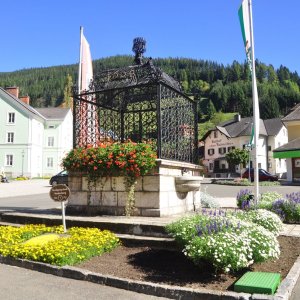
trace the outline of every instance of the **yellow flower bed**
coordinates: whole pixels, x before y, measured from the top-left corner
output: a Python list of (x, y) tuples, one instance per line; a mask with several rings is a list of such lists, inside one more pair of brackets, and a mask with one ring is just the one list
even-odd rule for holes
[(61, 237), (57, 234), (51, 233), (47, 233), (28, 239), (30, 240), (25, 241), (24, 244), (29, 245), (44, 245), (49, 242), (60, 238)]
[(45, 225), (27, 225), (19, 228), (7, 226), (0, 227), (0, 254), (4, 256), (8, 256), (21, 258), (49, 263), (55, 265), (73, 265), (79, 262), (111, 250), (118, 246), (120, 243), (119, 239), (111, 232), (106, 230), (102, 231), (96, 228), (85, 228), (73, 227), (69, 229), (66, 236), (51, 240), (46, 243), (35, 243), (25, 242), (30, 239), (46, 233), (63, 234), (63, 226), (46, 227)]

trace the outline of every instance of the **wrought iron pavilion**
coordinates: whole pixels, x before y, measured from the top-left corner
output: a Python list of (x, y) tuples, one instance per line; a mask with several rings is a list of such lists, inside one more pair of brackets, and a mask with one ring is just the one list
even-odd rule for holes
[(136, 142), (152, 139), (156, 144), (158, 158), (193, 163), (197, 163), (197, 112), (196, 102), (185, 95), (181, 90), (180, 84), (173, 78), (158, 68), (154, 66), (151, 59), (143, 64), (142, 55), (145, 51), (145, 40), (137, 37), (134, 41), (133, 50), (135, 54), (135, 65), (123, 68), (106, 70), (96, 75), (90, 85), (90, 89), (79, 93), (74, 92), (74, 122), (73, 126), (74, 134), (74, 148), (90, 144), (95, 145), (101, 141), (107, 140), (123, 142), (129, 139)]

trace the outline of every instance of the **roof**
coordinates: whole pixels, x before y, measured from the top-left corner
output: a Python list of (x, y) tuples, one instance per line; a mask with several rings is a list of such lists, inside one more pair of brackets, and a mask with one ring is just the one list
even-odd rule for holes
[[(232, 138), (242, 136), (251, 136), (252, 132), (253, 117), (241, 118), (242, 119), (236, 118), (219, 123), (217, 127), (208, 131), (207, 131), (201, 140), (205, 140), (209, 136), (211, 132), (217, 129), (223, 134), (228, 137)], [(266, 136), (273, 136), (277, 135), (280, 130), (284, 125), (280, 118), (275, 118), (271, 119), (264, 120), (260, 119), (260, 130), (259, 134)]]
[(230, 137), (229, 133), (227, 132), (226, 128), (217, 126), (215, 127), (222, 133), (228, 137)]
[(300, 120), (300, 103), (298, 104), (292, 108), (292, 110), (288, 115), (283, 118), (282, 119), (283, 122), (288, 121)]
[(19, 99), (8, 92), (4, 89), (0, 87), (0, 97), (8, 100), (9, 101), (13, 100), (17, 102), (19, 106), (21, 106), (22, 107), (24, 111), (29, 112), (41, 118), (43, 118), (43, 116), (35, 109), (29, 105), (25, 103)]
[(272, 118), (274, 119), (270, 119), (264, 120), (265, 127), (267, 132), (268, 136), (276, 136), (279, 132), (281, 130), (282, 126), (284, 126), (280, 118)]
[(13, 101), (17, 103), (26, 112), (27, 112), (31, 113), (44, 120), (52, 119), (55, 120), (63, 120), (67, 114), (70, 109), (68, 108), (49, 107), (47, 108), (34, 108), (31, 106), (25, 103), (8, 92), (4, 89), (0, 87), (0, 97), (8, 100), (9, 101)]
[(299, 150), (300, 148), (300, 137), (299, 137), (273, 150), (273, 152), (279, 152), (286, 151)]
[[(240, 121), (235, 120), (235, 119), (225, 122), (221, 123), (224, 125), (222, 127), (226, 129), (230, 137), (248, 136), (251, 135), (252, 131), (252, 126), (253, 120), (252, 122), (253, 117), (249, 117), (245, 118), (241, 118)], [(268, 136), (263, 120), (260, 119), (260, 130), (259, 134)]]
[(67, 114), (70, 109), (71, 108), (69, 108), (49, 107), (47, 108), (36, 108), (37, 111), (46, 119), (63, 120)]
[(162, 82), (166, 84), (180, 92), (181, 92), (181, 87), (178, 81), (173, 78), (164, 72), (159, 68), (154, 66), (150, 58), (146, 63), (139, 65), (135, 65), (122, 68), (106, 70), (94, 76), (93, 87), (96, 91), (115, 89), (130, 87), (152, 83), (157, 83)]

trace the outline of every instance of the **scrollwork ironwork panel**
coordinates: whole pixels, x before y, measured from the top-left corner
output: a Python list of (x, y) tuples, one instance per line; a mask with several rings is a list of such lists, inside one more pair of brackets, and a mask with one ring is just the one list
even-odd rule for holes
[(160, 103), (161, 111), (161, 158), (188, 162), (193, 163), (195, 162), (195, 120), (194, 103), (173, 90), (168, 89), (166, 86), (162, 86), (161, 91), (161, 105)]
[(156, 143), (159, 158), (195, 163), (197, 152), (197, 131), (196, 108), (195, 102), (184, 95), (177, 87), (175, 80), (150, 64), (145, 64), (121, 69), (102, 72), (91, 85), (91, 90), (79, 95), (74, 94), (74, 147), (90, 145), (95, 145), (102, 141), (118, 141), (122, 142), (128, 139), (138, 142), (150, 139)]

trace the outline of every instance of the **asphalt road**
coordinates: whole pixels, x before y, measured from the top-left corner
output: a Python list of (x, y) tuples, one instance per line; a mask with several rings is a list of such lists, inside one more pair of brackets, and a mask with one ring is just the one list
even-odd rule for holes
[[(202, 184), (201, 186), (201, 190), (206, 192), (211, 195), (215, 197), (221, 198), (224, 197), (236, 197), (237, 193), (241, 190), (244, 189), (248, 189), (254, 191), (254, 186), (232, 186), (213, 184), (208, 184), (210, 183), (206, 184)], [(283, 185), (281, 186), (260, 186), (259, 188), (259, 192), (262, 193), (270, 191), (273, 192), (277, 192), (283, 195), (283, 196), (287, 194), (288, 193), (296, 192), (300, 192), (300, 186)]]
[(25, 210), (46, 209), (56, 208), (59, 204), (55, 202), (50, 198), (49, 193), (51, 187), (49, 184), (49, 180), (42, 180), (12, 181), (8, 183), (4, 183), (0, 184), (0, 211), (12, 211)]
[[(56, 202), (55, 202), (50, 198), (49, 193), (51, 187), (48, 180), (42, 180), (15, 181), (0, 184), (0, 211), (13, 211), (24, 210), (47, 209), (56, 208), (61, 206)], [(206, 183), (201, 184), (201, 190), (217, 198), (221, 205), (225, 207), (232, 207), (236, 205), (235, 199), (238, 192), (242, 189), (247, 189), (254, 190), (253, 186), (246, 187), (240, 186), (229, 186)], [(260, 186), (260, 192), (263, 193), (269, 191), (276, 191), (284, 196), (285, 194), (300, 191), (300, 186)]]
[(55, 300), (59, 299), (68, 300), (81, 300), (85, 299), (94, 300), (109, 300), (113, 299), (132, 300), (141, 300), (168, 299), (166, 298), (146, 295), (92, 283), (83, 281), (59, 277), (13, 266), (11, 266), (0, 264), (0, 299), (11, 300)]

